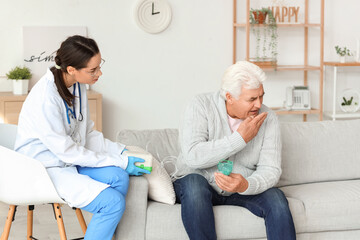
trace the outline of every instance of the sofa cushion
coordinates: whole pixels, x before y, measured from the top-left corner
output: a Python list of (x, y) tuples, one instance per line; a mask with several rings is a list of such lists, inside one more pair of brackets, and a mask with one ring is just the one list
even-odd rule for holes
[[(216, 230), (218, 239), (255, 239), (266, 238), (266, 232), (264, 219), (256, 216), (245, 208), (236, 206), (222, 206), (214, 206), (214, 210)], [(186, 232), (181, 219), (181, 204), (176, 204), (173, 206), (151, 201), (149, 200), (146, 221), (146, 239), (151, 240), (185, 239), (188, 239)], [(297, 214), (299, 221), (305, 217), (303, 205), (300, 200), (288, 198), (291, 211), (292, 212)]]
[[(293, 215), (297, 233), (315, 232), (332, 231), (355, 230), (360, 228), (360, 180), (349, 180), (347, 181), (324, 182), (318, 183), (304, 184), (300, 185), (283, 187), (281, 189), (289, 200), (290, 204), (290, 208)], [(291, 199), (295, 199), (303, 205), (304, 213), (299, 215), (291, 205)]]
[(171, 178), (164, 168), (161, 166), (160, 162), (150, 154), (142, 148), (135, 146), (131, 146), (127, 145), (126, 147), (129, 151), (133, 151), (135, 152), (148, 154), (152, 159), (152, 169), (151, 174), (144, 174), (143, 176), (147, 179), (149, 188), (148, 189), (148, 197), (155, 201), (173, 205), (176, 199), (174, 189)]
[(116, 141), (126, 145), (133, 145), (138, 146), (144, 149), (149, 152), (163, 164), (169, 174), (175, 171), (174, 166), (174, 160), (177, 159), (179, 153), (178, 142), (178, 129), (154, 129), (152, 130), (122, 130), (118, 132), (116, 137)]
[(281, 123), (282, 151), (282, 174), (279, 182), (277, 186), (283, 186), (296, 184), (317, 182), (356, 179), (360, 179), (360, 149), (359, 144), (360, 120), (348, 120), (345, 121), (301, 122)]
[[(240, 239), (261, 238), (266, 237), (264, 220), (254, 215), (249, 211), (243, 207), (231, 206), (215, 206), (214, 211), (216, 228), (218, 239)], [(173, 206), (150, 201), (148, 205), (146, 224), (146, 239), (151, 240), (185, 239), (188, 239), (181, 217), (181, 205), (177, 204)], [(239, 226), (236, 228), (233, 226)]]

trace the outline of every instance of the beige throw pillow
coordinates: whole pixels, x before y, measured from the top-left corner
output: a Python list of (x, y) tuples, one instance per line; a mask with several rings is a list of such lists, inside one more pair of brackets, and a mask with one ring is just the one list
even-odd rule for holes
[(151, 174), (144, 174), (143, 176), (147, 179), (149, 184), (149, 188), (148, 197), (152, 200), (168, 204), (175, 204), (175, 194), (172, 182), (170, 177), (165, 168), (161, 166), (160, 162), (156, 159), (147, 151), (137, 146), (126, 146), (127, 149), (132, 152), (138, 152), (142, 154), (147, 154), (151, 155), (152, 159), (152, 170)]

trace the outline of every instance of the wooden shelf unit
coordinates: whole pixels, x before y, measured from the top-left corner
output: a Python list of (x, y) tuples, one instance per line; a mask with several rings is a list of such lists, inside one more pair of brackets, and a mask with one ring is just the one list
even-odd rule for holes
[(336, 111), (337, 99), (337, 72), (339, 67), (360, 67), (360, 62), (347, 62), (343, 63), (337, 62), (324, 62), (324, 67), (333, 67), (333, 94), (332, 101), (333, 99), (332, 107), (332, 111), (330, 112), (324, 112), (324, 116), (325, 115), (331, 118), (332, 118), (333, 121), (337, 119), (339, 119), (360, 118), (360, 113), (359, 111), (352, 113), (347, 113), (340, 111)]
[[(304, 64), (296, 66), (292, 65), (279, 65), (275, 67), (267, 67), (261, 68), (265, 71), (304, 71), (304, 86), (308, 86), (308, 71), (319, 71), (319, 109), (305, 110), (278, 110), (281, 108), (274, 108), (277, 114), (303, 114), (303, 120), (306, 121), (308, 114), (319, 114), (319, 120), (323, 120), (323, 89), (324, 67), (324, 4), (324, 0), (319, 0), (321, 5), (320, 8), (320, 23), (309, 23), (309, 0), (304, 0), (304, 4), (305, 8), (304, 13), (304, 23), (297, 23), (291, 24), (277, 23), (278, 28), (285, 28), (289, 27), (304, 28)], [(237, 1), (241, 0), (233, 0), (233, 64), (237, 61), (236, 53), (237, 51), (237, 28), (245, 28), (246, 36), (245, 45), (246, 47), (245, 60), (250, 61), (250, 27), (262, 27), (267, 25), (265, 24), (250, 24), (250, 0), (246, 0), (246, 23), (237, 23)], [(310, 66), (309, 63), (309, 28), (320, 28), (320, 59), (319, 66)]]
[[(17, 124), (20, 112), (23, 104), (27, 96), (28, 95), (15, 95), (11, 92), (0, 92), (0, 122), (12, 124)], [(88, 97), (89, 109), (90, 113), (90, 117), (94, 122), (94, 129), (99, 130), (97, 131), (102, 131), (102, 96), (101, 94), (91, 90), (87, 92)]]

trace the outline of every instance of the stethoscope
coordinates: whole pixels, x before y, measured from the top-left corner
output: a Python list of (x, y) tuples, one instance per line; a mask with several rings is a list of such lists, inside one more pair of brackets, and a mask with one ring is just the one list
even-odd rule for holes
[[(82, 110), (81, 95), (81, 91), (79, 81), (77, 84), (78, 85), (79, 101), (80, 108), (79, 109), (79, 117), (77, 120), (75, 108), (74, 99), (72, 101), (72, 109), (70, 108), (69, 107), (64, 99), (63, 99), (66, 110), (67, 116), (67, 121), (70, 126), (70, 117), (78, 121), (82, 121), (83, 119)], [(76, 82), (73, 86), (73, 95), (75, 96), (76, 85)]]

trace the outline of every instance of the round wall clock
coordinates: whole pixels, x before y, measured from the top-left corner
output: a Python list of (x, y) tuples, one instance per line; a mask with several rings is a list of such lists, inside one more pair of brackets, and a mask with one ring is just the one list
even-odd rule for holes
[(134, 12), (136, 22), (139, 27), (145, 31), (149, 33), (158, 33), (164, 31), (169, 25), (171, 21), (172, 13), (171, 8), (167, 0), (140, 0), (137, 4), (135, 8), (135, 14)]

